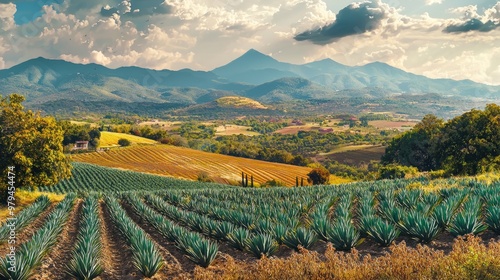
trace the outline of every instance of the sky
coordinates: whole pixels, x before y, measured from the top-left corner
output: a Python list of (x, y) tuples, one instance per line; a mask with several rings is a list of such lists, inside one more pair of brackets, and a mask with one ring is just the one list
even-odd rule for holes
[(328, 58), (350, 66), (380, 61), (409, 72), (435, 78), (467, 79), (493, 85), (500, 85), (500, 1), (440, 0), (394, 0), (355, 2), (343, 0), (330, 1), (316, 0), (146, 0), (0, 0), (0, 69), (8, 68), (35, 57), (62, 59), (77, 63), (97, 63), (112, 68), (131, 65), (155, 69), (179, 69), (210, 70), (227, 63), (253, 48), (280, 61), (301, 64)]

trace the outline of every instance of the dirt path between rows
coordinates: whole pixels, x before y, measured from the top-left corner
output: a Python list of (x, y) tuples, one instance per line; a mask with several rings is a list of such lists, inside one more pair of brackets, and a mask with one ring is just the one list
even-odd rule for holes
[(101, 224), (101, 228), (102, 256), (104, 271), (97, 279), (108, 280), (137, 280), (142, 278), (140, 273), (133, 263), (133, 257), (131, 249), (129, 248), (117, 227), (113, 224), (108, 210), (106, 207), (104, 202), (100, 202), (99, 207), (99, 212)]
[[(43, 226), (48, 216), (54, 209), (57, 203), (53, 203), (48, 206), (46, 210), (40, 214), (37, 218), (24, 228), (16, 233), (16, 243), (15, 247), (20, 250), (21, 245), (31, 239), (35, 232)], [(0, 255), (3, 259), (10, 251), (8, 241), (0, 245)]]
[(42, 265), (37, 268), (32, 279), (41, 280), (49, 279), (52, 280), (62, 280), (71, 279), (71, 276), (67, 273), (67, 269), (66, 265), (70, 262), (78, 233), (79, 231), (80, 220), (83, 202), (80, 198), (75, 203), (64, 227), (60, 235), (57, 237), (58, 241), (55, 246), (51, 249), (49, 253), (42, 261)]

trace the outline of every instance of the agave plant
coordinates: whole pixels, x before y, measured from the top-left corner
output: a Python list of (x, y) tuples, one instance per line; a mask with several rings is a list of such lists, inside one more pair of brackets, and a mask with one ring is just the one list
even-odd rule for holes
[(454, 212), (455, 207), (452, 203), (448, 203), (444, 202), (434, 208), (431, 215), (436, 221), (437, 222), (440, 229), (444, 229), (447, 228), (450, 222)]
[(332, 243), (335, 249), (343, 251), (348, 251), (360, 243), (360, 234), (355, 228), (349, 220), (344, 219), (340, 219), (335, 223), (331, 229), (327, 231), (327, 240)]
[(368, 232), (370, 229), (375, 223), (378, 218), (376, 216), (372, 215), (364, 215), (366, 216), (361, 216), (358, 220), (357, 227), (358, 225), (359, 231), (361, 236), (364, 237), (368, 236)]
[(288, 233), (285, 237), (283, 241), (284, 244), (289, 247), (293, 249), (298, 250), (299, 245), (307, 249), (309, 249), (317, 242), (318, 238), (315, 232), (311, 230), (301, 227), (296, 230)]
[(288, 231), (288, 227), (282, 224), (276, 224), (273, 228), (271, 232), (271, 233), (273, 237), (278, 243), (278, 244), (282, 244), (286, 235), (287, 235)]
[(433, 218), (424, 216), (422, 213), (414, 211), (409, 213), (403, 218), (399, 224), (399, 226), (403, 231), (407, 235), (418, 240), (420, 242), (427, 243), (431, 241), (436, 237), (440, 230), (438, 222)]
[(375, 218), (370, 219), (368, 223), (370, 224), (367, 230), (368, 236), (380, 245), (386, 247), (388, 246), (399, 236), (400, 232), (395, 226), (379, 218)]
[(495, 232), (495, 233), (500, 234), (500, 208), (499, 206), (495, 206), (491, 205), (493, 206), (488, 206), (486, 210), (486, 216), (485, 221), (489, 228)]
[(72, 258), (67, 267), (69, 274), (80, 280), (86, 280), (93, 279), (100, 275), (104, 270), (101, 261), (101, 254), (102, 246), (100, 240), (100, 222), (98, 214), (98, 199), (94, 196), (89, 196), (85, 201), (82, 212), (82, 218), (81, 229), (78, 236), (75, 248), (73, 252)]
[(216, 243), (203, 239), (199, 239), (193, 241), (185, 251), (188, 258), (197, 264), (203, 267), (208, 267), (215, 259), (218, 253), (218, 246)]
[(313, 221), (311, 225), (311, 229), (312, 229), (315, 231), (319, 238), (325, 241), (329, 240), (328, 239), (328, 236), (327, 231), (331, 228), (331, 224), (330, 223), (326, 218), (322, 217), (314, 220)]
[(250, 233), (248, 230), (241, 228), (237, 228), (237, 229), (227, 236), (227, 238), (230, 244), (235, 248), (239, 250), (244, 250), (247, 246), (250, 237)]
[(469, 234), (477, 234), (483, 232), (487, 227), (478, 217), (474, 211), (470, 212), (463, 211), (457, 214), (454, 218), (450, 224), (449, 228), (449, 232), (455, 236), (459, 236)]
[(277, 242), (269, 235), (265, 234), (258, 234), (251, 238), (248, 242), (248, 250), (252, 253), (258, 258), (260, 258), (264, 256), (268, 257), (272, 255), (277, 251), (279, 247)]
[(155, 275), (160, 268), (164, 266), (164, 261), (162, 257), (155, 244), (143, 234), (139, 235), (133, 235), (131, 242), (131, 246), (133, 254), (133, 262), (136, 267), (145, 277), (151, 277)]
[(227, 240), (228, 235), (232, 232), (234, 231), (235, 227), (232, 223), (226, 222), (220, 222), (222, 223), (218, 223), (215, 229), (214, 233), (214, 237), (218, 240)]

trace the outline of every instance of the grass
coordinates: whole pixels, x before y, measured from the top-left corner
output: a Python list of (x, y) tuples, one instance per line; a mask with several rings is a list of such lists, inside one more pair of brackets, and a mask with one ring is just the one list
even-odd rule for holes
[(128, 140), (134, 144), (155, 144), (158, 142), (157, 141), (141, 137), (128, 134), (102, 131), (104, 132), (101, 132), (100, 145), (101, 148), (108, 147), (112, 147), (119, 146), (118, 144), (118, 140), (123, 138)]
[[(199, 151), (191, 149), (166, 145), (156, 145), (154, 146), (136, 146), (96, 153), (92, 153), (73, 155), (72, 160), (80, 162), (85, 162), (109, 167), (120, 168), (136, 171), (170, 176), (195, 180), (201, 172), (207, 172), (215, 182), (229, 184), (238, 185), (241, 180), (241, 172), (248, 174), (249, 183), (252, 174), (255, 182), (260, 184), (273, 179), (285, 182), (287, 186), (294, 186), (296, 177), (302, 178), (306, 181), (310, 168), (236, 157)], [(332, 183), (337, 183), (340, 178), (332, 178)]]

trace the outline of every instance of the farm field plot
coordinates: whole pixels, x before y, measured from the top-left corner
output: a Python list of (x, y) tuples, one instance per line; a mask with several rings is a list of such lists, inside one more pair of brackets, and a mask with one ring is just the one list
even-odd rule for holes
[[(26, 234), (20, 228), (20, 244), (30, 244), (30, 249), (41, 253), (29, 255), (22, 245), (16, 255), (16, 259), (35, 258), (22, 271), (26, 277), (8, 271), (7, 258), (0, 262), (0, 278), (27, 279), (71, 279), (84, 274), (104, 279), (200, 279), (286, 279), (307, 275), (316, 279), (366, 279), (412, 279), (416, 277), (442, 279), (476, 279), (482, 273), (489, 273), (492, 280), (500, 273), (500, 264), (497, 257), (500, 251), (500, 181), (486, 185), (474, 179), (429, 180), (422, 178), (404, 180), (365, 182), (339, 185), (295, 188), (266, 188), (262, 189), (233, 187), (212, 188), (209, 184), (191, 185), (175, 188), (171, 187), (158, 191), (130, 191), (119, 193), (110, 190), (105, 194), (83, 194), (77, 197), (71, 192), (55, 206), (46, 208), (46, 198), (42, 198), (30, 209), (39, 209), (40, 217), (28, 223), (27, 228), (34, 234)], [(104, 173), (111, 185), (117, 178)], [(0, 242), (0, 250), (5, 251), (8, 245)], [(131, 181), (128, 190), (133, 190), (135, 183)], [(361, 257), (369, 255), (371, 259), (365, 260)], [(461, 239), (468, 234), (468, 240)]]
[(241, 134), (245, 135), (252, 136), (260, 135), (260, 133), (254, 131), (250, 131), (251, 127), (247, 126), (233, 125), (221, 125), (216, 128), (216, 133), (214, 134), (218, 136), (229, 135), (237, 135)]
[[(129, 169), (135, 171), (151, 173), (195, 180), (201, 172), (205, 172), (217, 182), (221, 183), (238, 184), (241, 180), (241, 173), (244, 172), (249, 176), (253, 176), (255, 182), (262, 183), (274, 179), (284, 182), (289, 186), (294, 186), (296, 177), (307, 179), (307, 174), (311, 169), (306, 167), (302, 167), (229, 156), (205, 152), (179, 147), (167, 145), (157, 145), (153, 146), (140, 146), (123, 148), (104, 152), (81, 154), (72, 156), (73, 161), (84, 162), (110, 167)], [(340, 177), (337, 182), (343, 182)]]
[(212, 184), (204, 184), (196, 181), (176, 179), (171, 177), (161, 176), (111, 168), (86, 163), (74, 162), (72, 172), (71, 178), (63, 180), (57, 184), (52, 186), (43, 186), (38, 188), (42, 191), (58, 193), (60, 194), (70, 192), (112, 192), (137, 190), (155, 190), (170, 189), (205, 188), (209, 187), (213, 188), (226, 187), (228, 186), (214, 183)]
[(157, 141), (129, 134), (112, 132), (102, 131), (101, 134), (100, 143), (100, 147), (104, 148), (107, 147), (119, 147), (118, 140), (123, 138), (128, 140), (133, 144), (155, 144), (158, 142)]
[(392, 129), (405, 130), (409, 130), (419, 122), (409, 121), (393, 121), (381, 120), (377, 120), (375, 121), (369, 121), (369, 125), (371, 125), (379, 129)]
[(323, 154), (316, 157), (320, 161), (324, 158), (332, 159), (340, 163), (358, 166), (363, 163), (368, 163), (373, 160), (374, 161), (379, 161), (385, 152), (386, 147), (378, 145), (361, 145), (357, 146), (352, 146), (342, 147), (339, 149), (327, 154)]

